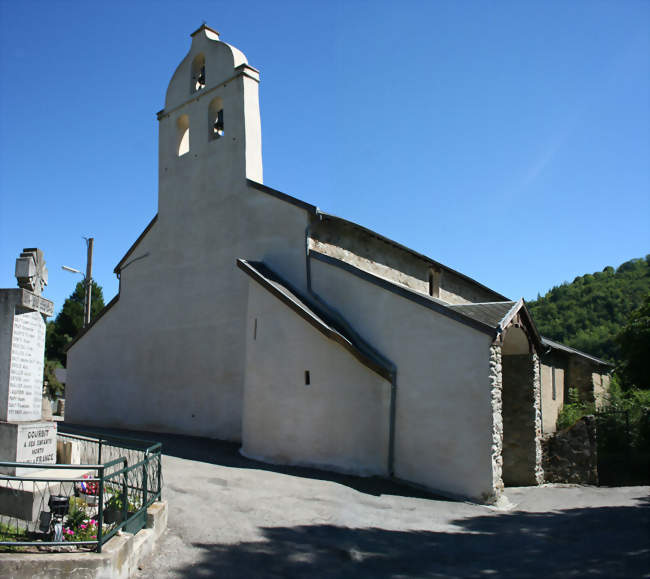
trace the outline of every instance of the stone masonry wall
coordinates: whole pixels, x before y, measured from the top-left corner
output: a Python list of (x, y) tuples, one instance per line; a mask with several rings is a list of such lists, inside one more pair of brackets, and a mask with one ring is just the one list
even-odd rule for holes
[[(335, 220), (324, 218), (323, 220), (313, 223), (309, 243), (311, 249), (351, 264), (359, 268), (424, 294), (429, 294), (429, 276), (432, 264), (424, 259), (412, 253), (355, 226)], [(504, 299), (495, 292), (442, 267), (440, 278), (439, 298), (446, 302), (456, 304), (500, 301)]]
[[(594, 384), (592, 376), (592, 365), (588, 362), (578, 356), (570, 356), (568, 363), (567, 374), (565, 383), (567, 388), (576, 388), (579, 393), (580, 400), (587, 402), (594, 402)], [(565, 400), (568, 400), (568, 392), (565, 392)]]
[(596, 423), (594, 416), (585, 416), (570, 427), (544, 438), (543, 443), (543, 464), (545, 481), (555, 483), (598, 484)]
[(536, 353), (532, 355), (533, 372), (533, 387), (534, 409), (535, 452), (535, 479), (537, 484), (542, 484), (544, 480), (543, 462), (542, 455), (542, 427), (541, 404), (541, 365), (539, 357)]
[(502, 477), (503, 455), (502, 457), (503, 443), (502, 389), (502, 362), (501, 347), (495, 344), (490, 347), (489, 376), (491, 392), (491, 401), (493, 418), (492, 425), (492, 440), (491, 451), (493, 475), (493, 497), (487, 497), (488, 502), (498, 499), (503, 490), (504, 486)]

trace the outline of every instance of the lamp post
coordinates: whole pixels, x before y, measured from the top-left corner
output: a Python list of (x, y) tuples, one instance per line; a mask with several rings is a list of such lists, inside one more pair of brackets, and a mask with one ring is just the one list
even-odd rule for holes
[[(91, 237), (92, 238), (85, 238), (87, 246), (87, 256), (86, 273), (84, 277), (84, 284), (85, 288), (84, 301), (83, 328), (87, 327), (90, 323), (91, 301), (92, 273), (93, 245), (95, 239)], [(62, 269), (70, 272), (79, 274), (83, 276), (83, 272), (79, 270), (63, 265)]]

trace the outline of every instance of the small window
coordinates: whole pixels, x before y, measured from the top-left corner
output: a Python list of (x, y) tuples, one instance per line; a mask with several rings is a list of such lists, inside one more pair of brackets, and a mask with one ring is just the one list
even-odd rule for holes
[(556, 400), (557, 393), (556, 392), (556, 371), (555, 367), (552, 367), (552, 400)]
[(179, 157), (189, 152), (190, 148), (190, 142), (189, 119), (188, 115), (181, 115), (177, 121), (177, 154)]
[(205, 61), (205, 56), (202, 54), (198, 54), (194, 59), (192, 63), (191, 80), (191, 92), (196, 92), (204, 88), (206, 84)]
[(208, 109), (208, 118), (209, 140), (217, 140), (225, 134), (223, 103), (221, 97), (216, 97), (210, 103)]
[(428, 282), (429, 296), (437, 298), (441, 297), (440, 296), (440, 270), (434, 267), (430, 267), (428, 274)]
[(307, 370), (305, 372), (305, 385), (310, 385), (310, 372), (311, 371)]

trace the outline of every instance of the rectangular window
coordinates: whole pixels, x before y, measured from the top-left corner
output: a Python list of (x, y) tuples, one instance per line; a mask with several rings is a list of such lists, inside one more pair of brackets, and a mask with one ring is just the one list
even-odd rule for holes
[(311, 371), (307, 370), (305, 372), (305, 385), (310, 385), (310, 372)]
[(257, 335), (257, 331), (258, 321), (256, 317), (254, 320), (254, 326), (253, 339), (256, 340)]
[(556, 371), (555, 367), (552, 367), (552, 399), (556, 401)]

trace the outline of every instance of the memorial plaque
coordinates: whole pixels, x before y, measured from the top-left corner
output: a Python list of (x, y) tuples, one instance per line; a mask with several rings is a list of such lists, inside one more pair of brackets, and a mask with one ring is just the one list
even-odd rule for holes
[(45, 325), (42, 316), (39, 312), (16, 308), (13, 325), (8, 393), (7, 420), (15, 422), (40, 420), (42, 411), (43, 358), (45, 334)]
[(21, 423), (0, 422), (0, 457), (2, 461), (33, 464), (33, 467), (18, 467), (12, 466), (0, 467), (0, 474), (7, 474), (20, 476), (38, 469), (41, 464), (56, 464), (56, 441), (57, 425), (53, 422), (41, 422)]
[(26, 424), (18, 426), (17, 437), (16, 462), (20, 462), (38, 464), (56, 464), (56, 434), (57, 428), (55, 423), (49, 422), (36, 424)]

